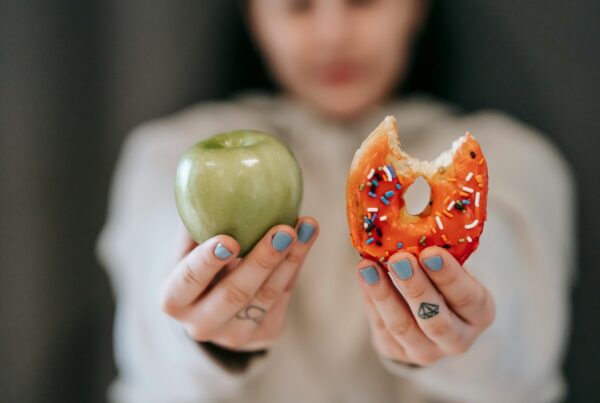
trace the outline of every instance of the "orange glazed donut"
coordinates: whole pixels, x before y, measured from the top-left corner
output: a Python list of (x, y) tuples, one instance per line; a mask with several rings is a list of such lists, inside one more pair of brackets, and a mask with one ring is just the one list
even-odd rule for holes
[[(488, 183), (487, 162), (476, 139), (468, 132), (453, 142), (451, 149), (441, 154), (434, 161), (421, 161), (411, 157), (400, 149), (395, 117), (389, 116), (362, 142), (352, 161), (346, 188), (346, 207), (352, 245), (363, 258), (370, 258), (385, 264), (390, 256), (401, 249), (416, 255), (427, 246), (437, 245), (445, 248), (462, 264), (477, 247), (487, 215), (486, 210)], [(431, 198), (425, 209), (419, 215), (412, 215), (407, 212), (403, 195), (408, 188), (421, 175), (430, 184)]]

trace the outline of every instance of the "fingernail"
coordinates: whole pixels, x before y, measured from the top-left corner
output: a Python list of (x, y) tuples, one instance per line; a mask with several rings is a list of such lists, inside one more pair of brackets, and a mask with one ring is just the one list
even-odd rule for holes
[(273, 247), (278, 251), (282, 251), (286, 249), (291, 243), (293, 239), (292, 238), (289, 234), (284, 231), (277, 231), (275, 235), (273, 237), (271, 242)]
[(413, 273), (413, 272), (410, 261), (407, 259), (402, 259), (404, 260), (397, 261), (392, 263), (391, 266), (392, 268), (401, 280), (405, 280), (411, 277)]
[(377, 283), (379, 279), (379, 276), (377, 271), (374, 266), (369, 266), (359, 270), (360, 274), (367, 284), (372, 285)]
[(220, 243), (219, 242), (215, 248), (214, 253), (219, 259), (224, 260), (231, 256), (232, 252), (228, 250), (225, 246)]
[(298, 233), (298, 238), (301, 243), (306, 243), (309, 241), (311, 237), (314, 232), (314, 226), (308, 223), (304, 222), (300, 224), (300, 226), (297, 233)]
[(424, 263), (429, 270), (433, 271), (437, 271), (441, 269), (442, 267), (442, 259), (441, 257), (436, 255), (436, 256), (429, 257), (424, 259)]

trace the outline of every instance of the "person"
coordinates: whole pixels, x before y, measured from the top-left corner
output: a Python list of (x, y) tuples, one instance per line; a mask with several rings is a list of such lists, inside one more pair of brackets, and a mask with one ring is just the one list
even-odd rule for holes
[[(420, 0), (249, 0), (245, 4), (249, 29), (281, 91), (276, 95), (248, 93), (227, 101), (201, 103), (174, 114), (142, 123), (126, 137), (114, 174), (107, 220), (97, 242), (97, 255), (108, 272), (116, 295), (115, 354), (119, 375), (108, 390), (112, 402), (545, 402), (561, 400), (567, 390), (561, 367), (569, 325), (569, 291), (574, 269), (574, 183), (571, 169), (559, 151), (536, 130), (498, 111), (487, 110), (465, 115), (458, 108), (424, 95), (395, 99), (391, 91), (406, 74), (414, 40), (422, 28), (427, 5)], [(395, 115), (403, 148), (421, 159), (432, 159), (468, 129), (479, 140), (489, 166), (488, 219), (478, 248), (462, 267), (443, 247), (427, 247), (418, 257), (399, 251), (390, 258), (389, 272), (377, 262), (361, 258), (351, 245), (345, 210), (345, 186), (350, 162), (361, 143), (386, 115)], [(300, 217), (294, 227), (281, 224), (271, 228), (245, 258), (236, 257), (240, 247), (232, 236), (220, 233), (198, 245), (190, 239), (179, 218), (174, 201), (174, 178), (179, 157), (193, 144), (215, 133), (249, 127), (275, 135), (293, 150), (303, 171), (304, 191)], [(419, 302), (439, 304), (439, 314), (426, 320), (416, 315)]]

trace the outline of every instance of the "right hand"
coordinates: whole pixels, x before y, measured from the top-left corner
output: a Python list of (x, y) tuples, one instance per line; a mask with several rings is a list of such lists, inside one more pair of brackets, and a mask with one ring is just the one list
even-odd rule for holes
[[(180, 259), (163, 284), (161, 303), (162, 310), (182, 323), (189, 336), (198, 341), (208, 341), (233, 350), (250, 351), (268, 348), (282, 334), (288, 303), (303, 261), (319, 233), (319, 225), (313, 217), (298, 217), (295, 228), (284, 224), (273, 226), (243, 259), (237, 257), (240, 247), (235, 238), (223, 234), (217, 235), (199, 244), (193, 241), (184, 229), (182, 233)], [(306, 243), (299, 241), (297, 232), (303, 222), (309, 224), (315, 229)], [(272, 244), (272, 239), (276, 233), (281, 247), (290, 236), (292, 242), (280, 252)], [(222, 260), (214, 253), (219, 243), (232, 253), (226, 257), (227, 253), (220, 246)]]

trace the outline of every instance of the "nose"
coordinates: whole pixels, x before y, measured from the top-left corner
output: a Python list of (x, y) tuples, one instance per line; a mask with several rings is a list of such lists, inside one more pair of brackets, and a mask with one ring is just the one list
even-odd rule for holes
[(313, 27), (315, 36), (318, 42), (325, 48), (329, 50), (345, 46), (350, 38), (351, 31), (350, 14), (346, 8), (345, 1), (329, 1), (319, 7), (315, 11), (315, 23)]

